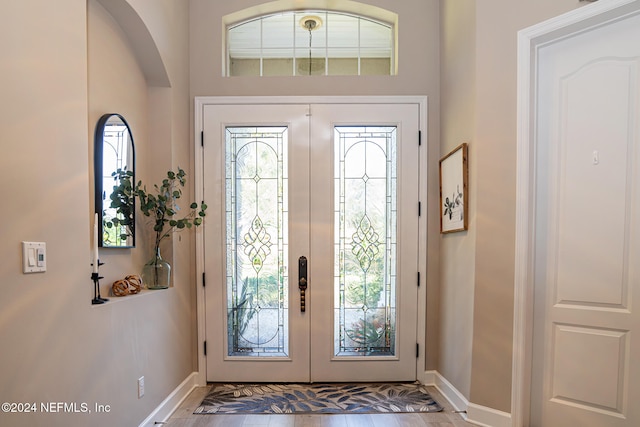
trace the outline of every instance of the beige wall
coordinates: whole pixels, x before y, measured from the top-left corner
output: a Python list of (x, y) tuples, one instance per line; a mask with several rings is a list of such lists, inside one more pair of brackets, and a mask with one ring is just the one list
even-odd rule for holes
[[(5, 154), (0, 159), (0, 172), (3, 183), (0, 234), (3, 238), (0, 269), (0, 377), (2, 402), (68, 402), (110, 405), (110, 413), (0, 414), (0, 425), (23, 426), (46, 425), (136, 426), (194, 370), (193, 307), (191, 263), (176, 257), (176, 287), (95, 307), (90, 304), (92, 293), (90, 256), (93, 202), (92, 151), (94, 124), (101, 112), (118, 110), (131, 120), (141, 165), (155, 141), (150, 140), (157, 110), (164, 111), (169, 120), (170, 137), (162, 140), (171, 157), (164, 161), (189, 163), (188, 79), (187, 68), (187, 1), (162, 0), (139, 10), (139, 19), (149, 24), (152, 39), (156, 36), (173, 85), (171, 89), (146, 88), (121, 32), (93, 0), (62, 0), (54, 2), (35, 0), (24, 2), (3, 2), (0, 8), (0, 37), (5, 41), (0, 69), (0, 113)], [(22, 275), (20, 241), (47, 242), (47, 273)], [(140, 258), (131, 250), (102, 251), (106, 264), (101, 270), (105, 280), (134, 272)], [(146, 396), (137, 399), (137, 377), (146, 376)], [(166, 102), (159, 108), (148, 101), (161, 99)]]
[(441, 12), (441, 136), (440, 148), (442, 156), (464, 143), (469, 143), (469, 184), (468, 231), (446, 234), (441, 236), (440, 253), (440, 331), (438, 371), (468, 399), (470, 391), (473, 332), (473, 306), (474, 302), (476, 223), (477, 186), (476, 173), (476, 145), (473, 140), (476, 112), (474, 107), (476, 94), (475, 69), (475, 0), (442, 1)]
[(516, 178), (516, 123), (517, 31), (581, 6), (578, 0), (544, 0), (533, 2), (505, 0), (485, 0), (476, 3), (476, 66), (475, 129), (472, 142), (475, 146), (475, 178), (477, 187), (474, 305), (470, 401), (474, 403), (510, 413), (513, 318)]

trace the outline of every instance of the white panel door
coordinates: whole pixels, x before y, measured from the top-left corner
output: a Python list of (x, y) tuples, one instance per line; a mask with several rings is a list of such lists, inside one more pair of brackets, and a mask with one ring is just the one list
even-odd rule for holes
[[(204, 267), (207, 278), (205, 292), (208, 381), (310, 382), (416, 380), (419, 157), (418, 153), (419, 105), (299, 105), (283, 105), (203, 105), (203, 178), (204, 198), (211, 205), (204, 230)], [(304, 299), (300, 284), (300, 257), (306, 260)]]
[(640, 397), (640, 341), (635, 335), (640, 332), (640, 16), (634, 16), (561, 41), (540, 49), (540, 80), (537, 115), (538, 149), (537, 166), (537, 242), (535, 272), (536, 287), (531, 420), (531, 426), (589, 426), (628, 427), (640, 425), (640, 414), (637, 403)]

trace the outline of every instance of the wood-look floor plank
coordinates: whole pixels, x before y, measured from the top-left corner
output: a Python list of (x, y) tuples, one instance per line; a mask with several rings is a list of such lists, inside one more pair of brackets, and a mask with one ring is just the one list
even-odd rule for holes
[[(318, 415), (303, 414), (301, 415), (293, 415), (295, 421), (294, 426), (297, 427), (323, 427), (322, 422), (322, 417)], [(331, 416), (327, 416), (328, 419)], [(329, 421), (331, 420), (326, 420)]]
[(370, 417), (372, 422), (371, 427), (402, 427), (398, 422), (396, 416), (393, 414), (375, 414)]
[(345, 415), (346, 425), (348, 427), (370, 427), (373, 423), (372, 419), (372, 415), (366, 414), (351, 414)]
[(287, 415), (270, 415), (268, 419), (269, 419), (269, 427), (295, 427), (295, 416)]

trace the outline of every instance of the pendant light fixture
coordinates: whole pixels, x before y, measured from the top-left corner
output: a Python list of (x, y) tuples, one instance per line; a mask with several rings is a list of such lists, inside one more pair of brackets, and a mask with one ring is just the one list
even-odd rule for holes
[(300, 19), (299, 23), (302, 28), (306, 29), (309, 33), (309, 55), (308, 74), (311, 75), (312, 71), (312, 32), (316, 30), (322, 26), (322, 21), (319, 16), (307, 15)]

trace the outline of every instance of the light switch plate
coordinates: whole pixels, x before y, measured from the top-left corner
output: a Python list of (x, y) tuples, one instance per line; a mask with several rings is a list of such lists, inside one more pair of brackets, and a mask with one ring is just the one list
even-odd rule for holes
[(28, 242), (22, 241), (23, 273), (28, 274), (26, 273), (46, 272), (46, 243), (42, 242)]
[(138, 379), (138, 398), (142, 398), (143, 397), (145, 393), (145, 389), (144, 376), (143, 376)]

